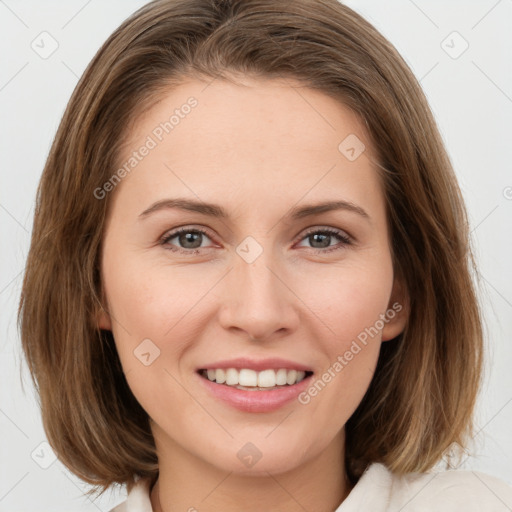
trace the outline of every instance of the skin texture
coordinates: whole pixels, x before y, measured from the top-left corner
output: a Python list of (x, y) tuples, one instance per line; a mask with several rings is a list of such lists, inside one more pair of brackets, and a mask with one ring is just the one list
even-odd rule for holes
[[(394, 277), (382, 186), (372, 161), (376, 159), (360, 119), (340, 102), (291, 81), (247, 78), (237, 84), (218, 79), (209, 84), (191, 79), (171, 91), (136, 123), (121, 159), (124, 163), (158, 126), (193, 96), (198, 104), (159, 142), (115, 188), (104, 234), (102, 269), (106, 311), (98, 315), (99, 326), (113, 331), (121, 362), (132, 391), (150, 417), (159, 457), (160, 475), (151, 495), (154, 511), (196, 510), (206, 511), (263, 510), (327, 512), (335, 509), (350, 492), (344, 469), (344, 425), (362, 399), (374, 373), (381, 341), (393, 339), (404, 329), (406, 307), (383, 327), (306, 406), (295, 400), (274, 412), (245, 413), (220, 402), (205, 390), (195, 370), (220, 359), (282, 357), (310, 366), (318, 379), (346, 351), (361, 332), (372, 325), (396, 302), (405, 301)], [(154, 202), (171, 197), (182, 197), (220, 204), (230, 214), (226, 220), (180, 209), (163, 209), (139, 218)], [(285, 217), (292, 207), (340, 198), (364, 209), (368, 217), (343, 209), (294, 220)], [(351, 133), (364, 142), (366, 150), (352, 162), (337, 147)], [(177, 227), (202, 228), (209, 232), (195, 243), (176, 236), (162, 245), (161, 239)], [(255, 239), (263, 252), (250, 264), (235, 251), (248, 235)], [(133, 353), (146, 338), (161, 352), (147, 367)], [(236, 454), (248, 441), (257, 447), (262, 457), (251, 468), (243, 464)], [(324, 243), (305, 233), (310, 228), (338, 230), (351, 241), (346, 244), (334, 235)], [(202, 245), (198, 254), (190, 248)]]

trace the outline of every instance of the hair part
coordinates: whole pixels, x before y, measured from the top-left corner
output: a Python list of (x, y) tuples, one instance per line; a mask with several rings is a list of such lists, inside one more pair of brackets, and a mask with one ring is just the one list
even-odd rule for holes
[(296, 80), (335, 98), (357, 113), (364, 122), (377, 153), (386, 202), (395, 272), (409, 295), (409, 317), (405, 331), (392, 341), (383, 343), (375, 375), (360, 405), (346, 424), (346, 469), (353, 484), (371, 462), (381, 462), (397, 474), (429, 470), (454, 441), (462, 446), (473, 433), (472, 417), (482, 372), (482, 331), (479, 308), (470, 272), (474, 265), (471, 253), (467, 217), (457, 181), (432, 114), (417, 79), (392, 45), (366, 19), (334, 0), (157, 0), (145, 5), (125, 21), (101, 47), (77, 84), (55, 136), (38, 189), (32, 236), (18, 314), (23, 349), (40, 398), (44, 428), (49, 441), (62, 462), (80, 478), (105, 490), (114, 483), (133, 485), (135, 476), (157, 478), (158, 461), (147, 415), (129, 389), (110, 332), (100, 330), (94, 320), (99, 307), (103, 307), (100, 268), (101, 244), (110, 198), (99, 202), (93, 192), (110, 178), (119, 164), (119, 154), (138, 118), (175, 85), (189, 78), (233, 79), (237, 74)]

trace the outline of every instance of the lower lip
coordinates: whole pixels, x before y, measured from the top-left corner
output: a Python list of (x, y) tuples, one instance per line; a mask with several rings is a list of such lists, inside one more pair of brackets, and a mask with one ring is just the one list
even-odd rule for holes
[(299, 394), (307, 388), (310, 383), (312, 375), (310, 375), (298, 383), (278, 389), (270, 389), (267, 391), (248, 391), (222, 384), (218, 384), (198, 374), (199, 378), (208, 391), (212, 393), (215, 397), (235, 408), (245, 412), (254, 412), (254, 413), (275, 411), (296, 399)]

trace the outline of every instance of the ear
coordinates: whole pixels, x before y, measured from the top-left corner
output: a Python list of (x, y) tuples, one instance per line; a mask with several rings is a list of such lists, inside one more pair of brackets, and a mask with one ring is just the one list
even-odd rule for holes
[(409, 315), (410, 307), (408, 294), (406, 288), (401, 279), (395, 276), (387, 311), (385, 315), (387, 320), (382, 331), (382, 341), (388, 341), (393, 339), (404, 331)]
[(106, 308), (103, 304), (106, 304), (106, 299), (103, 291), (101, 294), (102, 298), (101, 303), (97, 305), (94, 321), (95, 324), (99, 329), (112, 331), (112, 326), (111, 317)]
[(102, 307), (101, 309), (97, 311), (96, 316), (96, 322), (95, 322), (98, 327), (103, 330), (112, 330), (111, 320), (110, 316), (106, 310)]

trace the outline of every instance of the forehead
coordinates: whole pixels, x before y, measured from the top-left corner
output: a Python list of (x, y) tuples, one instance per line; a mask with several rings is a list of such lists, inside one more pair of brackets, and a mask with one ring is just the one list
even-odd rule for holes
[[(243, 77), (235, 83), (219, 78), (209, 82), (189, 80), (161, 94), (160, 100), (148, 111), (138, 118), (129, 137), (131, 143), (149, 134), (159, 143), (166, 139), (179, 137), (180, 132), (195, 132), (195, 141), (203, 147), (210, 145), (210, 150), (233, 148), (242, 142), (246, 142), (253, 146), (255, 154), (263, 143), (266, 149), (271, 149), (272, 145), (287, 146), (300, 142), (303, 150), (337, 148), (340, 136), (353, 134), (365, 140), (367, 148), (371, 150), (362, 119), (344, 104), (321, 91), (312, 89), (292, 79), (260, 79)], [(308, 145), (302, 144), (307, 139)]]
[(159, 102), (137, 119), (120, 156), (119, 166), (134, 163), (118, 188), (137, 189), (142, 204), (144, 195), (158, 196), (167, 191), (194, 195), (206, 201), (212, 196), (228, 199), (248, 191), (253, 199), (265, 198), (267, 206), (273, 195), (279, 201), (288, 200), (296, 203), (307, 193), (309, 201), (333, 189), (352, 189), (352, 200), (363, 200), (366, 195), (378, 192), (378, 176), (372, 163), (375, 159), (372, 146), (361, 119), (341, 102), (292, 80), (244, 79), (235, 83), (218, 78), (209, 83), (197, 80), (189, 80), (163, 94)]

